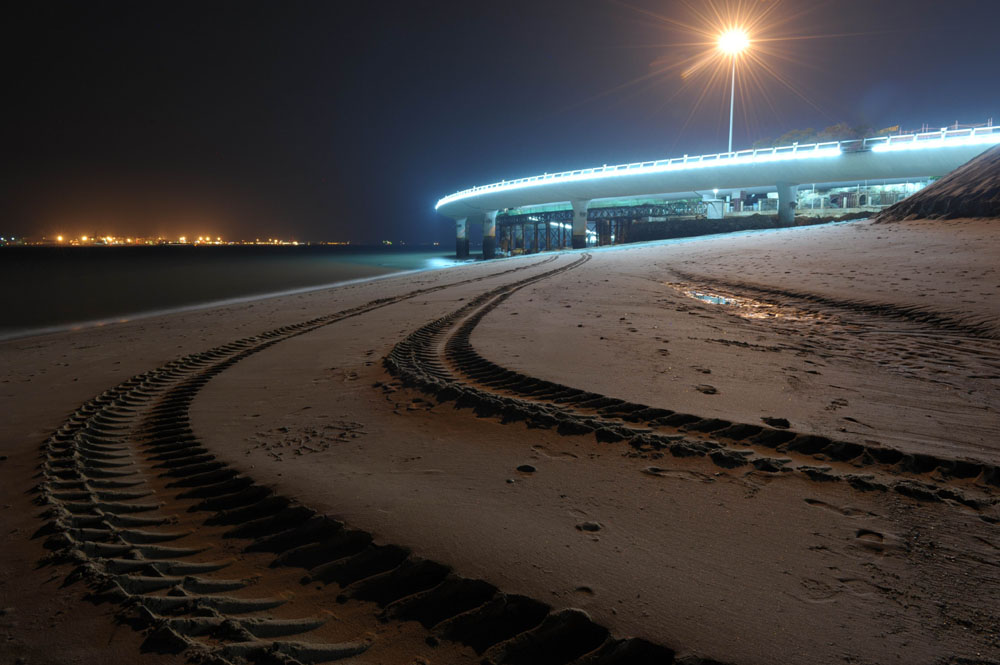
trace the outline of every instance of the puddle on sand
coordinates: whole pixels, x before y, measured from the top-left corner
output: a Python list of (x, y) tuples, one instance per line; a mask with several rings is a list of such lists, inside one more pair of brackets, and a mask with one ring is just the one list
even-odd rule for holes
[(689, 296), (708, 303), (719, 305), (734, 305), (739, 304), (732, 299), (717, 295), (704, 293), (696, 291), (690, 291), (686, 294)]
[(708, 304), (724, 306), (738, 316), (749, 319), (754, 319), (817, 322), (828, 318), (814, 312), (740, 296), (726, 295), (715, 292), (696, 289), (690, 284), (676, 284), (667, 284), (676, 289), (686, 296)]

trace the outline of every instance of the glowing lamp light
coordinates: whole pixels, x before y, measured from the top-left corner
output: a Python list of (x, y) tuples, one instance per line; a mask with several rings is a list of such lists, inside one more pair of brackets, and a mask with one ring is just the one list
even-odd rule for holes
[(719, 36), (717, 45), (720, 51), (727, 55), (734, 56), (738, 55), (748, 48), (750, 44), (750, 40), (745, 30), (734, 28), (726, 31)]
[(57, 241), (59, 242), (63, 242), (63, 237), (62, 235), (58, 235), (57, 237)]

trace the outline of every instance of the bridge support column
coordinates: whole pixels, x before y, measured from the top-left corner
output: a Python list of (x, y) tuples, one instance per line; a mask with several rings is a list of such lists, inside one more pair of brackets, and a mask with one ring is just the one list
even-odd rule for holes
[(797, 184), (782, 183), (778, 183), (776, 187), (778, 195), (778, 218), (779, 224), (790, 225), (794, 224), (795, 210), (797, 203)]
[(578, 200), (571, 202), (573, 211), (572, 232), (572, 246), (574, 249), (585, 248), (587, 244), (587, 217), (590, 200)]
[(458, 218), (456, 221), (456, 257), (461, 259), (469, 257), (469, 243), (467, 235), (467, 218)]
[(498, 211), (495, 210), (485, 213), (483, 220), (483, 237), (482, 244), (483, 260), (494, 259), (496, 255), (496, 218)]
[(706, 219), (720, 219), (724, 218), (725, 201), (714, 195), (703, 195), (703, 203), (705, 203), (706, 209)]

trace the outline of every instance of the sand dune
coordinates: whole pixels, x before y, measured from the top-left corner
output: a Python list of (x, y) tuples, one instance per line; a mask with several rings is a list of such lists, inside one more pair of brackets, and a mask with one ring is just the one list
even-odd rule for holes
[(914, 195), (892, 206), (877, 216), (878, 221), (887, 222), (911, 219), (995, 218), (1000, 217), (1000, 145), (991, 149)]

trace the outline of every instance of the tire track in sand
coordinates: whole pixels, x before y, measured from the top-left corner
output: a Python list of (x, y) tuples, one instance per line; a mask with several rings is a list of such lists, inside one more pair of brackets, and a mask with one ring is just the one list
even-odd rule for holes
[(674, 268), (670, 271), (685, 281), (695, 284), (713, 284), (734, 290), (784, 300), (791, 300), (858, 314), (899, 320), (931, 327), (940, 332), (958, 334), (974, 339), (991, 340), (1000, 340), (1000, 333), (989, 319), (977, 319), (971, 316), (957, 313), (943, 313), (925, 307), (913, 305), (900, 305), (882, 302), (842, 299), (819, 294), (716, 278), (708, 278)]
[[(46, 563), (74, 565), (66, 583), (85, 580), (95, 601), (119, 603), (121, 620), (146, 633), (145, 650), (187, 654), (193, 661), (219, 663), (316, 663), (367, 657), (378, 663), (433, 658), (446, 662), (529, 663), (593, 665), (671, 663), (673, 651), (640, 639), (618, 639), (577, 609), (556, 610), (537, 600), (505, 593), (483, 581), (460, 577), (444, 564), (416, 557), (404, 546), (374, 543), (371, 536), (273, 492), (218, 460), (190, 429), (189, 406), (209, 380), (243, 359), (290, 338), (415, 296), (550, 263), (555, 256), (545, 261), (455, 283), (421, 289), (243, 339), (179, 359), (128, 380), (82, 405), (44, 444), (37, 500), (47, 508), (39, 535), (48, 535), (46, 546), (53, 551)], [(514, 289), (585, 263), (586, 255), (575, 262), (504, 286)]]
[[(884, 446), (853, 443), (784, 428), (739, 423), (635, 403), (533, 377), (503, 367), (483, 357), (470, 344), (471, 333), (483, 318), (518, 290), (558, 271), (546, 275), (493, 289), (446, 316), (424, 326), (400, 342), (383, 361), (388, 370), (406, 383), (436, 396), (439, 401), (454, 401), (458, 407), (472, 408), (480, 417), (498, 417), (504, 422), (523, 421), (532, 427), (554, 428), (563, 435), (593, 434), (599, 442), (626, 442), (638, 456), (668, 453), (676, 457), (707, 457), (719, 467), (729, 469), (748, 467), (765, 474), (795, 473), (821, 482), (845, 482), (862, 491), (890, 491), (922, 501), (944, 502), (975, 511), (985, 523), (1000, 524), (1000, 502), (994, 489), (1000, 486), (1000, 467), (972, 460), (958, 460), (917, 453), (908, 453)], [(832, 464), (853, 466), (858, 472), (833, 468)], [(646, 471), (656, 476), (660, 468), (651, 465)], [(832, 463), (816, 465), (817, 459)]]

